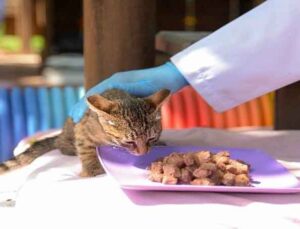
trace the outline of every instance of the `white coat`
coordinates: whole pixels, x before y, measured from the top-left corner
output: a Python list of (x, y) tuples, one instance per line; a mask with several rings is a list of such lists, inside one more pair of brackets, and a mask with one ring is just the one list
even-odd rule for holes
[(269, 0), (221, 28), (205, 38), (199, 41), (172, 57), (171, 60), (190, 83), (216, 111), (224, 111), (259, 96), (292, 83), (300, 79), (300, 0)]

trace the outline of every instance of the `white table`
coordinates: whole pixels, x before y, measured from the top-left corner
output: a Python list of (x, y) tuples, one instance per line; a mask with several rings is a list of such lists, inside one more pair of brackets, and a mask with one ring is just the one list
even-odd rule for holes
[[(128, 191), (120, 189), (117, 183), (110, 177), (106, 175), (83, 179), (78, 177), (80, 166), (78, 158), (61, 155), (58, 151), (52, 151), (38, 159), (26, 168), (0, 177), (0, 199), (11, 198), (16, 199), (16, 206), (0, 208), (1, 223), (9, 221), (10, 229), (17, 225), (27, 228), (100, 228), (168, 228), (295, 228), (300, 228), (300, 194), (252, 194), (230, 193), (178, 192)], [(186, 130), (179, 130), (165, 131), (161, 139), (170, 145), (191, 145), (259, 148), (270, 154), (279, 160), (294, 174), (300, 179), (300, 131), (281, 131), (263, 130), (231, 131), (207, 129), (190, 129)]]

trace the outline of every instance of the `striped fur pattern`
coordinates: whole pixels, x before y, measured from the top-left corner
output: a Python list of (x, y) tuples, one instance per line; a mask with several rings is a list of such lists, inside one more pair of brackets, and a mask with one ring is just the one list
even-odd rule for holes
[(161, 133), (161, 120), (160, 107), (170, 94), (169, 90), (163, 89), (146, 98), (138, 98), (131, 96), (123, 91), (115, 89), (111, 89), (101, 94), (92, 95), (87, 98), (87, 103), (89, 108), (79, 123), (75, 124), (71, 119), (67, 119), (64, 126), (61, 134), (55, 137), (45, 139), (34, 143), (31, 147), (21, 154), (4, 163), (0, 164), (0, 174), (4, 173), (9, 171), (31, 163), (36, 158), (53, 149), (59, 149), (63, 154), (70, 155), (77, 155), (80, 159), (82, 167), (80, 176), (85, 177), (95, 176), (104, 173), (104, 171), (97, 158), (96, 151), (96, 146), (103, 145), (113, 145), (125, 147), (131, 153), (138, 156), (143, 155), (149, 151), (150, 147), (158, 141)]

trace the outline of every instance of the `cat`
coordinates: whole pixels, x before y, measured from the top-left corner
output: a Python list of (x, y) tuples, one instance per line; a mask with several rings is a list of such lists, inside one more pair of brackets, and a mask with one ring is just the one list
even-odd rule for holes
[(83, 117), (78, 123), (74, 123), (71, 118), (67, 118), (61, 133), (57, 136), (38, 141), (32, 144), (27, 150), (7, 161), (0, 164), (0, 174), (4, 173), (29, 164), (35, 159), (53, 149), (59, 149), (62, 154), (71, 155), (77, 155), (81, 162), (81, 171), (79, 175), (82, 177), (89, 177), (98, 175), (105, 172), (99, 161), (96, 154), (96, 146), (103, 145), (114, 145), (124, 147), (131, 153), (137, 156), (143, 155), (147, 153), (152, 145), (158, 141), (162, 130), (161, 119), (161, 105), (170, 97), (170, 91), (165, 88), (145, 98), (140, 98), (132, 96), (124, 91), (116, 89), (110, 89), (101, 94), (97, 94), (87, 97), (86, 101), (89, 109), (85, 113)]

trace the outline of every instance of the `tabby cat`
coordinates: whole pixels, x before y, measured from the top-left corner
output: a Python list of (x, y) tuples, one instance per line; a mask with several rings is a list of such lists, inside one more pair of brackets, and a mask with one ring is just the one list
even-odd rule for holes
[(162, 104), (170, 95), (170, 90), (163, 89), (146, 98), (140, 98), (134, 97), (123, 91), (116, 89), (110, 89), (101, 94), (89, 96), (86, 100), (89, 108), (80, 122), (74, 123), (69, 117), (65, 123), (61, 134), (54, 137), (49, 138), (36, 142), (21, 154), (12, 159), (0, 164), (0, 174), (28, 164), (38, 157), (53, 149), (59, 149), (63, 154), (79, 156), (82, 167), (80, 174), (83, 177), (95, 176), (104, 172), (96, 154), (96, 146), (109, 144), (124, 147), (131, 153), (138, 156), (146, 154), (151, 146), (158, 141), (161, 131), (161, 119), (160, 108)]

